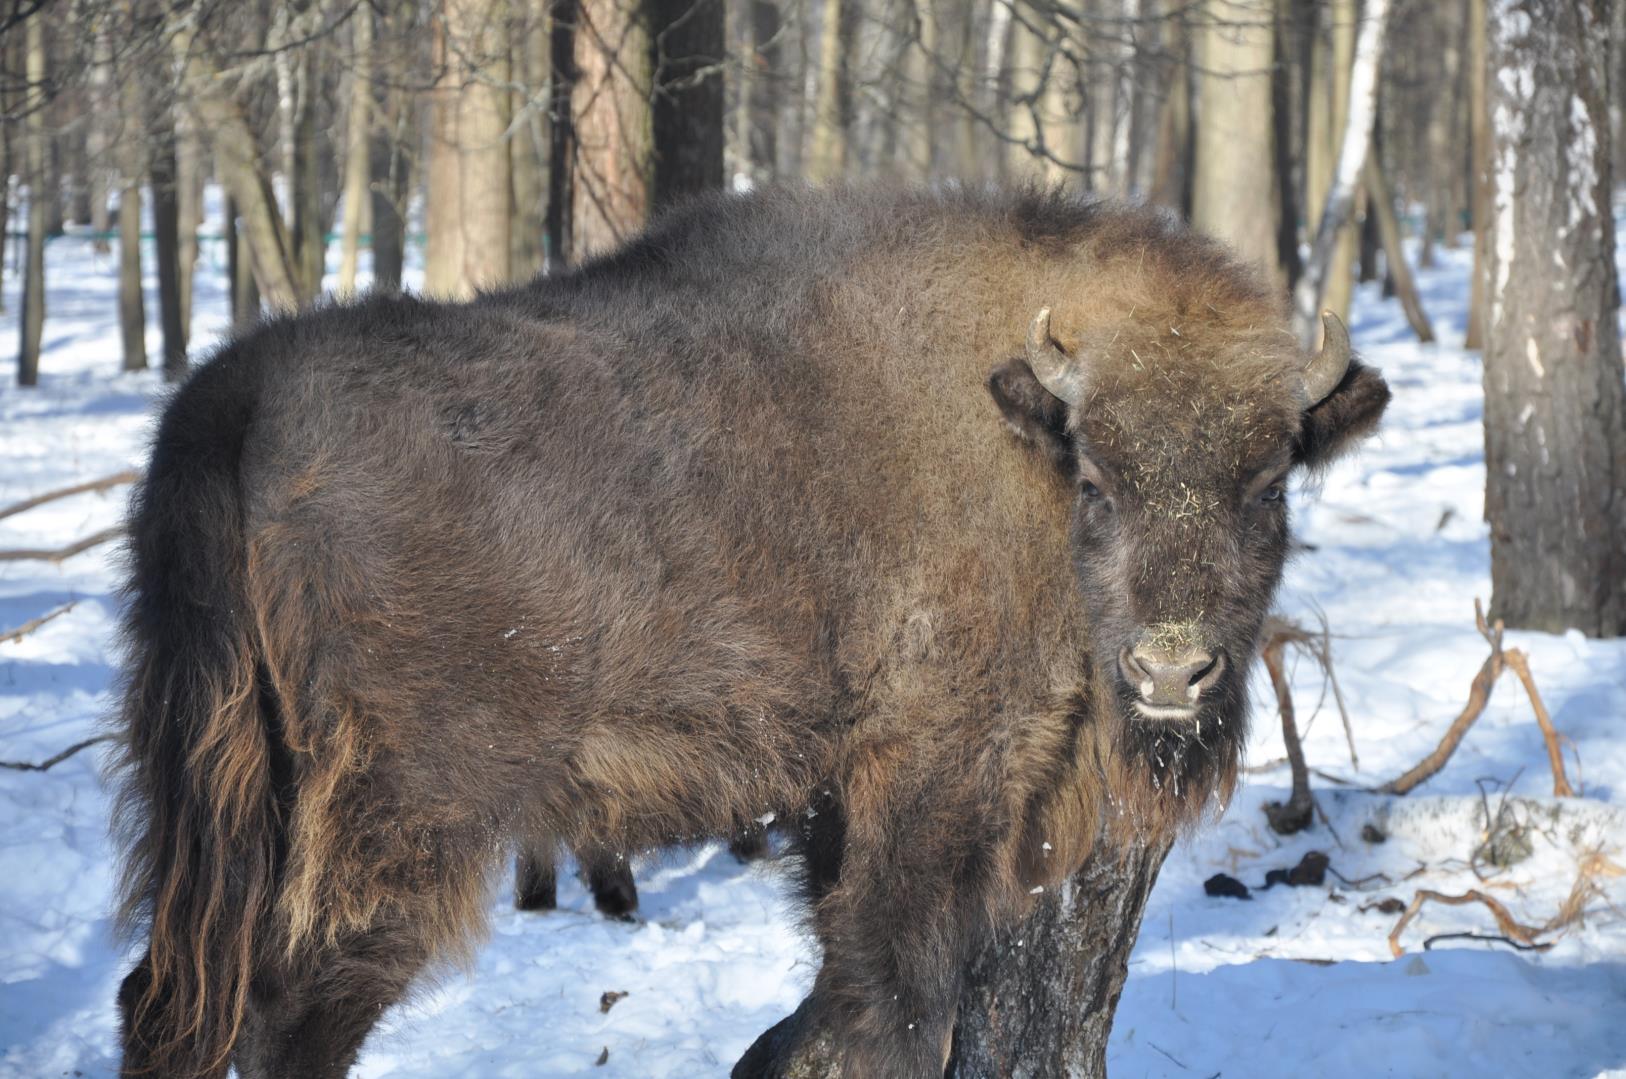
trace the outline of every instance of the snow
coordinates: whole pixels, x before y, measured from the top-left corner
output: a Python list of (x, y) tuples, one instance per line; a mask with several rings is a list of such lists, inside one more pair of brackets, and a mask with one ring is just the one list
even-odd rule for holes
[[(1289, 793), (1279, 728), (1269, 707), (1259, 709), (1248, 754), (1255, 770), (1218, 823), (1175, 849), (1151, 899), (1108, 1051), (1114, 1076), (1626, 1076), (1626, 935), (1620, 923), (1626, 880), (1606, 871), (1626, 859), (1626, 642), (1515, 632), (1555, 723), (1573, 744), (1570, 768), (1585, 797), (1555, 800), (1541, 737), (1517, 681), (1507, 676), (1444, 771), (1405, 800), (1362, 792), (1415, 764), (1459, 711), (1486, 649), (1471, 620), (1474, 597), (1490, 597), (1478, 358), (1457, 348), (1417, 346), (1398, 307), (1364, 286), (1350, 321), (1358, 349), (1385, 372), (1396, 396), (1381, 436), (1293, 501), (1306, 551), (1291, 564), (1279, 607), (1310, 626), (1324, 616), (1361, 761), (1356, 770), (1318, 667), (1302, 657), (1290, 669), (1311, 765), (1356, 787), (1314, 779), (1327, 824), (1288, 839), (1270, 833), (1260, 807)], [(718, 844), (637, 858), (642, 908), (635, 924), (600, 919), (581, 885), (564, 875), (559, 913), (540, 915), (512, 911), (506, 877), (494, 883), (490, 936), (467, 970), (446, 971), (382, 1021), (356, 1070), (370, 1079), (440, 1076), (721, 1076), (756, 1035), (795, 1007), (817, 969), (782, 880), (769, 865), (741, 866)], [(114, 886), (99, 746), (41, 773), (0, 771), (0, 1077), (109, 1076), (116, 1071), (114, 989), (130, 958), (111, 936), (108, 907)], [(0, 503), (141, 464), (144, 438), (164, 391), (154, 374), (118, 375), (115, 262), (72, 236), (47, 246), (50, 287), (41, 386), (30, 393), (0, 385)], [(0, 644), (0, 760), (41, 760), (98, 730), (114, 703), (117, 554), (105, 546), (60, 563), (0, 563), (0, 630), (78, 599), (77, 607), (19, 641)], [(1484, 907), (1427, 906), (1402, 936), (1406, 955), (1392, 959), (1387, 939), (1397, 917), (1361, 907), (1426, 888), (1456, 895), (1473, 887), (1499, 898), (1520, 922), (1541, 926), (1559, 911), (1585, 858), (1603, 855), (1584, 917), (1543, 954), (1457, 939), (1421, 947), (1434, 934), (1496, 931)], [(124, 490), (73, 497), (0, 521), (0, 547), (60, 545), (118, 521)], [(1256, 890), (1250, 901), (1206, 897), (1202, 881), (1224, 871), (1257, 888), (1269, 869), (1292, 866), (1314, 848), (1345, 878), (1368, 884)], [(1426, 304), (1445, 341), (1462, 340), (1470, 254), (1463, 246), (1418, 276)], [(1506, 812), (1526, 827), (1530, 857), (1479, 880), (1468, 861), (1507, 791)], [(199, 350), (226, 325), (220, 251), (206, 243), (196, 293)], [(0, 340), (16, 340), (16, 281), (8, 276)], [(1361, 840), (1366, 823), (1388, 835), (1381, 845)], [(1256, 700), (1270, 702), (1268, 683), (1256, 676)], [(605, 991), (629, 994), (603, 1012)]]

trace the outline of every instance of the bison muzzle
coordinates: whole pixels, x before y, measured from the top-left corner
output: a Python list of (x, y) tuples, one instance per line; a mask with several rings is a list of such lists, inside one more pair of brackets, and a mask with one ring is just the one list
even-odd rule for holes
[(1322, 350), (1306, 356), (1286, 328), (1282, 298), (1219, 247), (1163, 216), (1046, 191), (790, 189), (701, 200), (580, 270), (457, 305), (389, 295), (271, 320), (223, 346), (168, 404), (132, 511), (120, 824), (126, 845), (123, 918), (148, 944), (121, 992), (125, 1075), (342, 1076), (374, 1023), (427, 965), (464, 954), (481, 931), (496, 868), (518, 842), (620, 851), (739, 833), (770, 813), (791, 834), (823, 963), (807, 1003), (853, 1077), (927, 1076), (941, 1072), (967, 951), (1101, 845), (1185, 828), (1229, 795), (1245, 736), (1247, 668), (1288, 551), (1287, 477), (1325, 464), (1375, 427), (1389, 393), (1331, 318)]

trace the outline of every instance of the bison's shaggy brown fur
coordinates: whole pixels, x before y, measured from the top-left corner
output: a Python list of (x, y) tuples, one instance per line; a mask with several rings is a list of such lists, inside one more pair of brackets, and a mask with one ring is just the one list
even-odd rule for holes
[[(923, 1076), (942, 1066), (964, 955), (989, 924), (1021, 913), (1031, 888), (1072, 871), (1114, 828), (1177, 830), (1231, 789), (1245, 722), (1244, 669), (1287, 551), (1278, 481), (1291, 465), (1321, 463), (1376, 422), (1388, 391), (1357, 362), (1323, 402), (1305, 398), (1304, 357), (1285, 331), (1279, 299), (1216, 246), (1149, 210), (1110, 208), (1054, 192), (787, 191), (703, 200), (579, 272), (457, 305), (385, 296), (272, 321), (222, 348), (167, 409), (133, 513), (125, 741), (126, 920), (149, 933), (147, 954), (121, 990), (127, 1075), (342, 1075), (377, 1017), (430, 961), (462, 954), (480, 931), (492, 870), (517, 837), (619, 851), (737, 832), (768, 812), (799, 826), (813, 929), (825, 950), (813, 997), (855, 1076)], [(1201, 707), (1181, 723), (1143, 718), (1124, 656), (1207, 648)], [(1075, 407), (1051, 395), (1020, 356), (1039, 308), (1089, 385)]]

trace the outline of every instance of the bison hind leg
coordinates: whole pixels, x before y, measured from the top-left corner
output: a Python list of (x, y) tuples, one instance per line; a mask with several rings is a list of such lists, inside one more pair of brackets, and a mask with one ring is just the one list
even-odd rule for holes
[(557, 906), (557, 875), (555, 854), (551, 845), (527, 844), (516, 857), (515, 905), (518, 910), (536, 912), (554, 910)]

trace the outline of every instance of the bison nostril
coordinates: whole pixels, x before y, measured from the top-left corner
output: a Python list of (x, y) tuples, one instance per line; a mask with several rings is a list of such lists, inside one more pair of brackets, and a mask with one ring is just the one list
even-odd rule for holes
[(1219, 662), (1219, 656), (1215, 655), (1208, 658), (1207, 663), (1190, 675), (1189, 684), (1193, 687), (1200, 687), (1201, 683), (1213, 673)]
[(1120, 653), (1120, 665), (1127, 679), (1135, 685), (1142, 698), (1149, 703), (1169, 707), (1189, 707), (1195, 704), (1201, 695), (1218, 681), (1224, 670), (1224, 652), (1193, 648), (1178, 654), (1146, 646), (1138, 646)]

